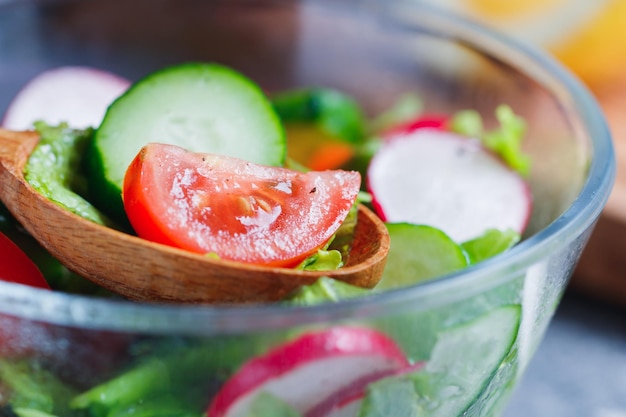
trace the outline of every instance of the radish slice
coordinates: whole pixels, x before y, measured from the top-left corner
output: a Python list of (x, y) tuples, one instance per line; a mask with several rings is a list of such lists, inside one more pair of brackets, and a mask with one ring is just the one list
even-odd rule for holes
[(207, 412), (207, 417), (231, 417), (247, 415), (250, 405), (256, 394), (263, 392), (268, 393), (284, 401), (304, 415), (328, 398), (361, 380), (360, 385), (371, 381), (372, 377), (394, 372), (409, 366), (407, 359), (395, 342), (382, 333), (371, 329), (356, 327), (336, 327), (331, 329), (308, 333), (244, 364), (240, 370), (225, 384), (215, 397)]
[(508, 167), (495, 155), (483, 147), (479, 141), (436, 129), (421, 128), (408, 135), (396, 137), (381, 148), (372, 160), (368, 170), (368, 187), (374, 199), (373, 203), (378, 214), (387, 222), (404, 222), (429, 225), (441, 229), (458, 243), (480, 236), (489, 228), (504, 230), (509, 228), (522, 233), (528, 223), (532, 205), (531, 193), (528, 185), (518, 173)]
[(406, 375), (420, 370), (425, 366), (425, 362), (418, 362), (397, 370), (382, 372), (377, 375), (370, 375), (354, 382), (328, 397), (307, 413), (305, 417), (354, 417), (358, 415), (358, 411), (362, 402), (365, 397), (368, 385), (384, 377)]
[(338, 404), (334, 407), (327, 413), (319, 417), (353, 417), (357, 416), (361, 406), (363, 400), (365, 396), (365, 392), (363, 391), (358, 394), (353, 396)]
[(33, 78), (15, 97), (10, 104), (2, 122), (4, 128), (14, 130), (27, 130), (33, 128), (33, 123), (40, 120), (52, 125), (67, 122), (71, 127), (80, 129), (99, 126), (109, 105), (129, 87), (130, 82), (111, 73), (87, 67), (77, 67), (69, 66), (46, 71)]
[[(369, 374), (352, 382), (346, 386), (331, 394), (306, 413), (305, 417), (325, 417), (334, 413), (352, 403), (360, 403), (365, 394), (365, 390), (367, 385), (380, 379), (394, 374), (398, 370), (389, 370), (391, 369)], [(349, 416), (355, 416), (358, 414), (355, 413)]]

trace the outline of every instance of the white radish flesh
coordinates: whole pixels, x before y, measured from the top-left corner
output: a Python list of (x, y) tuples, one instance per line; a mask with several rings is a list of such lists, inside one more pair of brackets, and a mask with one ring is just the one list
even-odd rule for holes
[(522, 233), (528, 222), (532, 205), (531, 193), (528, 185), (520, 175), (508, 167), (495, 155), (486, 149), (476, 140), (440, 130), (425, 128), (391, 140), (374, 156), (368, 169), (368, 188), (372, 194), (377, 212), (386, 222), (404, 222), (430, 225), (441, 229), (458, 243), (480, 236), (489, 228), (504, 230), (509, 228)]
[(318, 403), (306, 413), (305, 417), (325, 417), (342, 409), (349, 404), (364, 397), (367, 385), (380, 379), (395, 374), (398, 370), (396, 369), (387, 369), (377, 373), (369, 374), (352, 382), (327, 396), (324, 400)]
[(34, 78), (21, 89), (11, 102), (3, 118), (2, 127), (12, 130), (32, 130), (34, 121), (43, 121), (51, 125), (67, 122), (70, 127), (77, 128), (98, 127), (102, 120), (108, 106), (119, 96), (128, 89), (130, 82), (122, 78), (108, 72), (87, 67), (69, 66), (45, 71)]
[(408, 363), (403, 353), (392, 340), (383, 334), (371, 329), (356, 327), (337, 327), (327, 330), (304, 334), (298, 338), (246, 363), (222, 388), (216, 396), (208, 410), (207, 417), (234, 417), (247, 415), (251, 402), (259, 392), (268, 393), (284, 401), (304, 415), (331, 396), (358, 381), (371, 380), (370, 376), (390, 373), (407, 367)]
[(365, 395), (364, 393), (360, 393), (362, 394), (356, 395), (333, 408), (326, 414), (322, 417), (354, 417), (358, 416), (358, 413)]
[(405, 375), (420, 371), (425, 366), (425, 362), (418, 362), (397, 370), (381, 373), (377, 375), (371, 375), (365, 378), (358, 380), (338, 391), (321, 402), (313, 409), (308, 412), (305, 417), (357, 417), (361, 404), (367, 393), (368, 385), (386, 377), (399, 376)]

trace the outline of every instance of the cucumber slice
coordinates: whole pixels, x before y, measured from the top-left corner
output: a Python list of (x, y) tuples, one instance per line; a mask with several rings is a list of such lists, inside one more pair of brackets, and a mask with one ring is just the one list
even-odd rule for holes
[(512, 229), (501, 230), (495, 229), (488, 229), (481, 235), (473, 239), (460, 243), (467, 254), (471, 264), (476, 264), (506, 251), (515, 245), (520, 241), (521, 237), (520, 233)]
[(415, 373), (388, 378), (372, 383), (369, 388), (358, 417), (373, 417), (378, 416), (377, 410), (384, 406), (388, 415), (399, 415), (393, 402), (385, 401), (385, 393), (394, 387), (405, 386), (407, 381), (412, 382), (413, 391), (404, 393), (401, 405), (407, 409), (407, 401), (411, 401), (411, 409), (415, 410), (417, 415), (432, 417), (452, 417), (464, 415), (465, 411), (471, 411), (473, 416), (473, 405), (480, 399), (484, 390), (491, 389), (491, 395), (497, 395), (497, 390), (509, 390), (508, 381), (499, 381), (500, 386), (489, 386), (498, 374), (502, 364), (508, 360), (517, 338), (522, 308), (518, 305), (508, 305), (492, 311), (468, 323), (452, 328), (441, 333), (428, 361), (423, 369)]
[(89, 156), (90, 191), (94, 202), (117, 218), (125, 218), (121, 195), (123, 179), (127, 168), (142, 146), (150, 142), (157, 142), (178, 145), (191, 151), (222, 154), (247, 160), (257, 164), (277, 166), (283, 165), (286, 152), (286, 141), (281, 123), (270, 102), (258, 86), (241, 74), (224, 66), (210, 63), (188, 63), (166, 68), (149, 75), (135, 84), (109, 107), (102, 123), (96, 132)]
[(412, 312), (390, 315), (377, 320), (376, 328), (387, 334), (397, 342), (412, 362), (420, 362), (429, 360), (434, 347), (443, 331), (450, 328), (456, 328), (477, 319), (494, 310), (504, 306), (521, 304), (521, 294), (524, 287), (525, 274), (508, 282), (453, 303), (431, 308), (421, 312)]
[(424, 369), (411, 376), (424, 409), (430, 410), (429, 417), (446, 417), (459, 416), (472, 405), (493, 378), (513, 347), (517, 337), (521, 315), (520, 305), (502, 307), (489, 313), (470, 323), (446, 331), (441, 334)]
[(520, 366), (518, 349), (514, 348), (498, 368), (486, 387), (481, 392), (467, 409), (463, 412), (462, 417), (468, 417), (501, 416), (509, 398), (515, 386)]
[(388, 223), (387, 227), (390, 235), (391, 245), (385, 270), (382, 278), (375, 290), (384, 290), (411, 285), (441, 276), (468, 267), (468, 258), (462, 247), (454, 241), (440, 229), (425, 225), (418, 225), (406, 223)]

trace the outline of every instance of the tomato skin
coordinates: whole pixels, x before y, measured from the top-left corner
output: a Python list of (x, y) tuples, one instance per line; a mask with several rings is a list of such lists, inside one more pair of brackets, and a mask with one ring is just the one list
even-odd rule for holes
[[(112, 368), (113, 364), (118, 363), (128, 343), (128, 336), (104, 331), (89, 331), (49, 324), (0, 312), (0, 357), (6, 360), (33, 357), (50, 358), (52, 363), (58, 364), (64, 374), (79, 375), (84, 378), (101, 373)], [(0, 280), (50, 290), (50, 287), (37, 267), (19, 247), (5, 235), (0, 232)]]
[(296, 265), (321, 247), (329, 240), (346, 217), (356, 198), (360, 185), (360, 173), (349, 171), (327, 171), (302, 173), (283, 168), (262, 166), (226, 156), (190, 152), (177, 146), (153, 143), (144, 147), (130, 164), (124, 180), (123, 201), (129, 221), (139, 236), (145, 239), (199, 253), (213, 253), (224, 259), (256, 264), (290, 267)]
[[(50, 288), (39, 269), (18, 246), (5, 235), (0, 232), (0, 280), (49, 290)], [(15, 357), (30, 354), (33, 350), (31, 339), (45, 327), (41, 324), (26, 326), (26, 321), (16, 317), (0, 314), (0, 358)], [(22, 335), (29, 332), (30, 339)]]
[(14, 243), (4, 234), (0, 232), (0, 280), (10, 282), (21, 284), (44, 289), (51, 289), (43, 276), (41, 272), (31, 259)]

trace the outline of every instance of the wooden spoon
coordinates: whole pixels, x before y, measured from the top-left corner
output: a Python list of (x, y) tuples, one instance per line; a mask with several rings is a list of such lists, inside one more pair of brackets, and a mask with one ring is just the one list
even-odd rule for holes
[(155, 243), (96, 224), (72, 213), (44, 197), (25, 180), (23, 173), (27, 160), (40, 138), (35, 132), (16, 132), (0, 129), (0, 199), (14, 216), (35, 239), (69, 269), (110, 290), (133, 300), (151, 301), (228, 303), (276, 301), (300, 286), (313, 283), (321, 276), (329, 276), (357, 286), (371, 288), (380, 280), (389, 248), (389, 237), (385, 226), (376, 215), (363, 206), (359, 207), (358, 218), (353, 245), (346, 266), (338, 270), (317, 272), (253, 265), (215, 259), (168, 246)]

